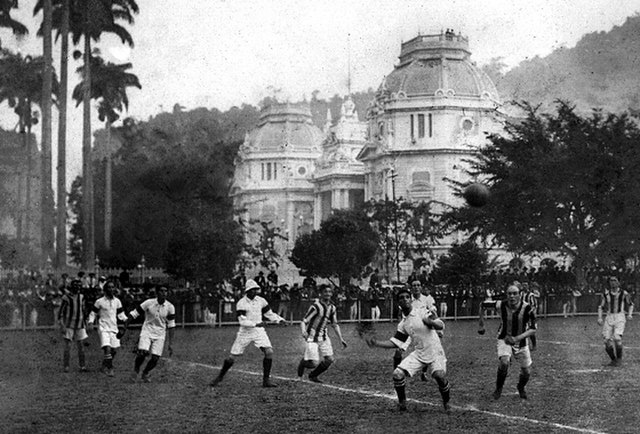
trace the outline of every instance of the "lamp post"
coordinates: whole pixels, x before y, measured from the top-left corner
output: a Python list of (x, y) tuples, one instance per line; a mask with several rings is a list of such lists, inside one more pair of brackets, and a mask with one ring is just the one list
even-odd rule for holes
[(141, 282), (143, 285), (145, 276), (145, 271), (146, 261), (144, 255), (143, 256), (142, 254), (140, 263), (141, 277)]
[(394, 231), (395, 251), (396, 273), (396, 281), (400, 283), (400, 274), (399, 251), (398, 224), (397, 206), (396, 202), (395, 181), (396, 175), (394, 168), (391, 168), (391, 173), (389, 176), (391, 180), (392, 186), (392, 196), (394, 215)]
[(99, 278), (100, 272), (100, 261), (98, 256), (96, 255), (94, 263), (94, 271), (97, 277), (98, 276)]

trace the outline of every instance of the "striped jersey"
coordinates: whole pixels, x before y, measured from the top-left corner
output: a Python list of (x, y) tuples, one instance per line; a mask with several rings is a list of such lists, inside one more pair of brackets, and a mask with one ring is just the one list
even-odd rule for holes
[(95, 301), (90, 313), (88, 321), (90, 324), (94, 322), (97, 315), (98, 319), (98, 327), (101, 332), (110, 332), (117, 333), (118, 331), (117, 319), (125, 321), (127, 318), (120, 300), (116, 297), (109, 298), (104, 296)]
[[(505, 339), (507, 335), (512, 336), (520, 335), (529, 329), (537, 329), (536, 322), (535, 313), (531, 305), (525, 302), (520, 302), (516, 309), (511, 309), (506, 301), (488, 301), (483, 303), (483, 307), (494, 307), (499, 314), (501, 323), (498, 332), (497, 339)], [(517, 345), (521, 348), (527, 346), (527, 339), (522, 339)]]
[(67, 293), (62, 298), (60, 309), (58, 314), (58, 318), (66, 328), (75, 329), (80, 329), (85, 328), (86, 324), (85, 307), (85, 302), (84, 295), (80, 293), (75, 294)]
[(306, 331), (308, 335), (307, 341), (312, 342), (317, 342), (326, 340), (328, 338), (327, 327), (330, 324), (337, 324), (337, 309), (332, 303), (326, 304), (322, 303), (320, 300), (316, 300), (309, 308), (302, 321), (306, 324)]
[(620, 290), (615, 294), (611, 291), (607, 290), (602, 294), (601, 299), (600, 306), (606, 314), (612, 314), (629, 312), (629, 307), (633, 305), (630, 294), (626, 291)]
[(535, 294), (532, 292), (522, 292), (521, 295), (521, 301), (530, 305), (534, 308), (537, 306), (537, 300)]
[(166, 329), (175, 327), (175, 306), (167, 300), (162, 303), (158, 302), (157, 298), (152, 298), (144, 301), (135, 309), (131, 311), (129, 315), (134, 319), (141, 315), (145, 315), (145, 319), (141, 330), (141, 334), (145, 334), (154, 339), (164, 339), (166, 333)]

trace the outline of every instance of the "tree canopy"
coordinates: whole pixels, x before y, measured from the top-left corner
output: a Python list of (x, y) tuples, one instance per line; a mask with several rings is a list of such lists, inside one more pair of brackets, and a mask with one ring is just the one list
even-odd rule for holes
[[(525, 119), (507, 123), (504, 135), (491, 135), (487, 146), (480, 149), (476, 157), (469, 162), (471, 178), (484, 180), (491, 188), (490, 202), (482, 208), (461, 207), (445, 213), (444, 220), (450, 228), (463, 230), (517, 253), (558, 252), (572, 258), (578, 270), (586, 264), (624, 259), (637, 253), (640, 228), (640, 133), (635, 119), (625, 115), (604, 114), (600, 111), (593, 111), (590, 116), (581, 116), (566, 102), (558, 102), (556, 113), (540, 115), (535, 108), (525, 104), (521, 106), (527, 114)], [(464, 185), (451, 181), (459, 195)]]
[(351, 277), (360, 275), (363, 270), (374, 258), (377, 247), (377, 234), (372, 228), (366, 215), (362, 211), (342, 210), (335, 210), (333, 215), (321, 223), (320, 229), (301, 236), (297, 239), (290, 258), (303, 274), (328, 278), (338, 277), (342, 285)]

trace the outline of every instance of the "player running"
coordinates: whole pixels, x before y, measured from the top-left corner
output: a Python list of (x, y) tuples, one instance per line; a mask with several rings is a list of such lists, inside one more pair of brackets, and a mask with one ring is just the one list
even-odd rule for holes
[(497, 372), (496, 387), (492, 397), (496, 400), (500, 398), (512, 357), (519, 363), (521, 369), (517, 389), (521, 399), (527, 399), (525, 388), (530, 376), (532, 362), (529, 348), (526, 339), (536, 333), (536, 323), (535, 314), (531, 306), (521, 300), (519, 287), (512, 284), (507, 289), (507, 301), (485, 301), (481, 304), (478, 333), (484, 334), (484, 312), (486, 308), (495, 309), (499, 316), (501, 322), (497, 338), (497, 348), (499, 363)]
[[(320, 298), (313, 303), (309, 308), (301, 323), (301, 329), (302, 335), (306, 341), (306, 349), (303, 357), (299, 363), (297, 373), (299, 378), (303, 377), (305, 368), (314, 369), (309, 375), (309, 380), (318, 383), (323, 383), (317, 377), (327, 370), (334, 361), (332, 344), (327, 332), (327, 326), (331, 324), (344, 349), (347, 345), (343, 338), (337, 318), (336, 307), (332, 302), (333, 290), (330, 285), (324, 284), (319, 287)], [(320, 355), (324, 356), (322, 362), (320, 362)]]
[(420, 307), (412, 307), (411, 294), (407, 289), (402, 289), (397, 293), (398, 303), (403, 315), (402, 319), (398, 325), (396, 334), (389, 340), (379, 342), (373, 336), (366, 339), (368, 346), (392, 349), (401, 348), (411, 335), (415, 348), (393, 371), (393, 380), (398, 399), (398, 410), (407, 411), (405, 387), (407, 375), (412, 376), (422, 372), (426, 368), (438, 385), (445, 411), (450, 412), (450, 384), (446, 375), (446, 358), (437, 331), (445, 328), (444, 324), (433, 311)]

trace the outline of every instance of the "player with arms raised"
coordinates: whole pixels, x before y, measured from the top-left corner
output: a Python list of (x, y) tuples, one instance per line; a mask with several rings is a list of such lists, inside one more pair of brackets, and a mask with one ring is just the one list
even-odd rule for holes
[[(319, 286), (319, 292), (320, 298), (311, 305), (301, 323), (301, 332), (306, 341), (306, 349), (303, 357), (299, 363), (297, 373), (299, 378), (302, 378), (305, 368), (314, 369), (309, 375), (309, 380), (314, 382), (321, 383), (318, 376), (327, 370), (334, 361), (332, 344), (327, 332), (327, 326), (331, 324), (343, 347), (346, 348), (347, 344), (343, 338), (340, 327), (338, 323), (336, 308), (332, 302), (333, 290), (330, 285), (324, 284)], [(324, 359), (319, 363), (320, 358), (321, 353)]]
[(398, 325), (396, 334), (388, 341), (377, 341), (374, 336), (366, 339), (368, 346), (392, 349), (402, 347), (406, 340), (411, 337), (416, 349), (408, 355), (393, 371), (393, 380), (398, 399), (398, 407), (401, 412), (407, 410), (405, 386), (407, 375), (412, 376), (422, 372), (426, 368), (438, 385), (445, 411), (450, 412), (450, 385), (446, 375), (446, 359), (437, 330), (444, 330), (444, 322), (437, 317), (435, 313), (424, 308), (412, 307), (411, 294), (408, 289), (402, 289), (397, 293), (398, 304), (404, 316)]
[(478, 332), (484, 335), (484, 309), (495, 309), (499, 316), (501, 322), (497, 338), (497, 349), (499, 361), (497, 373), (496, 388), (493, 394), (494, 399), (500, 399), (512, 357), (518, 362), (521, 368), (517, 388), (520, 398), (527, 399), (525, 386), (529, 380), (532, 362), (529, 348), (526, 339), (536, 333), (536, 323), (535, 314), (531, 306), (521, 300), (519, 287), (512, 284), (507, 289), (507, 301), (486, 301), (481, 304), (480, 309), (479, 327)]
[(211, 387), (217, 387), (234, 363), (236, 357), (241, 356), (248, 345), (252, 343), (264, 353), (263, 363), (263, 387), (271, 388), (276, 386), (270, 379), (273, 351), (271, 343), (264, 327), (263, 316), (276, 323), (284, 323), (285, 319), (273, 312), (265, 299), (257, 295), (260, 287), (254, 280), (250, 279), (245, 282), (245, 295), (237, 302), (236, 311), (240, 327), (230, 351), (230, 355), (226, 358), (218, 375), (210, 384)]

